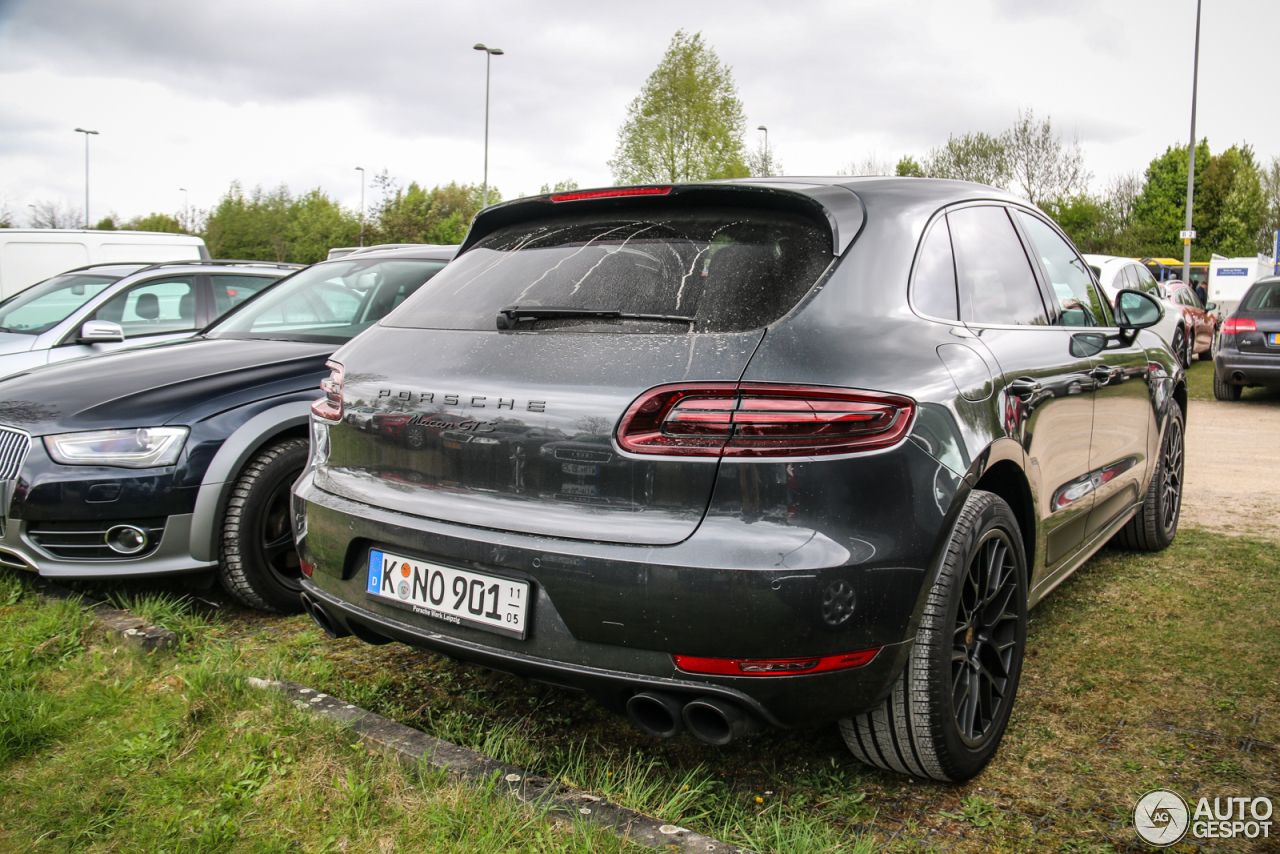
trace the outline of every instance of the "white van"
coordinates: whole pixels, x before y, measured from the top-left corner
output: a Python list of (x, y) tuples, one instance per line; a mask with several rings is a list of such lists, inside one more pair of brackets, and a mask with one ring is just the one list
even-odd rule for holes
[(0, 299), (7, 298), (36, 283), (77, 267), (106, 262), (129, 262), (156, 263), (185, 260), (211, 260), (203, 239), (193, 235), (164, 233), (159, 232), (0, 228)]
[(1229, 316), (1237, 308), (1245, 293), (1256, 280), (1273, 274), (1274, 264), (1273, 259), (1261, 254), (1251, 257), (1226, 258), (1215, 254), (1211, 259), (1209, 280), (1207, 284), (1208, 300), (1217, 303), (1224, 317)]

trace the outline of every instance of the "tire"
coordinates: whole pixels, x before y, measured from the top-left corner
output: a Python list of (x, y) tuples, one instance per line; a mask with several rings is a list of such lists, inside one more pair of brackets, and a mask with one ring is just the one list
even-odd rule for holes
[(1162, 551), (1172, 544), (1176, 536), (1183, 488), (1183, 472), (1185, 441), (1183, 416), (1180, 408), (1174, 404), (1167, 422), (1156, 467), (1143, 502), (1136, 515), (1118, 532), (1117, 539), (1124, 548), (1152, 552)]
[(1190, 341), (1189, 337), (1183, 328), (1179, 327), (1175, 333), (1171, 348), (1184, 369), (1189, 368), (1193, 349), (1193, 345)]
[[(1017, 691), (1025, 648), (1027, 615), (1027, 566), (1019, 526), (1008, 504), (994, 493), (976, 490), (970, 494), (953, 529), (941, 570), (929, 593), (916, 639), (907, 663), (885, 700), (872, 710), (840, 721), (841, 734), (853, 754), (865, 764), (929, 779), (957, 783), (977, 775), (996, 752), (1006, 728)], [(989, 595), (979, 598), (978, 591), (985, 588)]]
[(233, 487), (223, 521), (218, 574), (224, 588), (241, 603), (249, 607), (272, 612), (296, 613), (301, 611), (301, 572), (292, 534), (290, 489), (305, 465), (308, 453), (308, 441), (301, 439), (290, 439), (269, 446), (249, 461), (241, 471)]
[(1213, 384), (1214, 396), (1217, 400), (1224, 401), (1238, 401), (1242, 395), (1243, 387), (1238, 385), (1225, 382), (1215, 369)]

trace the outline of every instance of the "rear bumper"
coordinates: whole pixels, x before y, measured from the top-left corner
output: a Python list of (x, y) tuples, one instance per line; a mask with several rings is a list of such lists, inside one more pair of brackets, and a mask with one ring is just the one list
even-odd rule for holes
[(863, 710), (884, 697), (910, 652), (911, 641), (883, 648), (873, 661), (862, 667), (839, 672), (794, 676), (726, 678), (703, 677), (678, 671), (668, 653), (585, 642), (571, 636), (541, 588), (534, 603), (538, 641), (529, 645), (543, 655), (496, 648), (486, 643), (486, 633), (470, 629), (471, 638), (436, 631), (350, 602), (304, 579), (304, 595), (321, 606), (335, 626), (367, 639), (376, 636), (519, 677), (588, 693), (606, 706), (620, 712), (630, 696), (648, 690), (661, 690), (689, 700), (712, 695), (737, 703), (770, 725), (788, 727), (831, 721)]
[(1280, 352), (1275, 355), (1246, 353), (1236, 350), (1219, 350), (1214, 357), (1215, 369), (1220, 377), (1230, 384), (1245, 385), (1280, 386)]
[[(829, 721), (865, 710), (885, 697), (911, 649), (932, 548), (943, 522), (933, 493), (915, 492), (937, 515), (927, 531), (915, 527), (927, 514), (894, 512), (887, 522), (871, 512), (841, 514), (845, 523), (862, 519), (855, 536), (806, 527), (800, 516), (788, 521), (708, 513), (688, 539), (670, 546), (634, 545), (554, 538), (458, 525), (375, 507), (318, 489), (309, 470), (295, 485), (294, 520), (300, 555), (315, 571), (303, 589), (340, 624), (359, 636), (379, 636), (522, 676), (588, 691), (615, 706), (635, 691), (656, 688), (683, 693), (702, 692), (735, 699), (772, 724), (791, 726)], [(417, 615), (365, 595), (370, 548), (493, 576), (528, 581), (534, 591), (528, 635), (523, 640)], [(810, 675), (721, 677), (683, 673), (674, 666), (672, 654), (719, 658), (782, 659), (846, 653), (880, 647), (876, 659), (859, 668)], [(833, 590), (851, 594), (852, 607), (844, 612), (831, 608)]]

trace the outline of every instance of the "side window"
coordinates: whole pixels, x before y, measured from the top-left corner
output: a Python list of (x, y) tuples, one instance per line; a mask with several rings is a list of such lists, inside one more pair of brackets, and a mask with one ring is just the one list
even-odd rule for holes
[(278, 280), (274, 277), (256, 276), (240, 276), (213, 274), (211, 278), (217, 316), (221, 316), (234, 307)]
[(1003, 207), (983, 206), (960, 209), (947, 214), (956, 262), (961, 319), (966, 322), (1006, 325), (1046, 325), (1047, 316), (1036, 280), (1020, 239)]
[(1019, 211), (1017, 215), (1038, 254), (1054, 297), (1058, 304), (1055, 308), (1057, 326), (1084, 327), (1105, 325), (1105, 315), (1102, 308), (1102, 301), (1095, 290), (1087, 265), (1067, 242), (1053, 229), (1037, 217)]
[(934, 224), (924, 242), (917, 260), (913, 284), (913, 297), (916, 308), (925, 315), (944, 319), (959, 320), (955, 267), (950, 235), (946, 218), (942, 217)]
[(1136, 278), (1136, 287), (1141, 291), (1158, 295), (1159, 291), (1159, 284), (1154, 277), (1146, 267), (1142, 265), (1133, 265), (1130, 269)]
[(95, 320), (109, 321), (121, 325), (126, 338), (195, 330), (195, 304), (194, 277), (186, 276), (166, 279), (152, 280), (128, 288), (102, 305), (94, 315)]

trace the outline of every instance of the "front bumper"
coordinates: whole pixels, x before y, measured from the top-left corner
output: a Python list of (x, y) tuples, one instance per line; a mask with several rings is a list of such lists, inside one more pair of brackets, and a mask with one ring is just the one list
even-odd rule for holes
[[(165, 519), (159, 545), (143, 557), (131, 558), (124, 556), (114, 559), (79, 560), (54, 553), (48, 546), (42, 547), (32, 535), (34, 523), (18, 519), (4, 519), (4, 536), (0, 538), (0, 566), (38, 572), (41, 576), (68, 578), (157, 576), (187, 573), (215, 567), (217, 562), (202, 562), (194, 560), (190, 553), (192, 514), (171, 515)], [(99, 526), (104, 534), (109, 522)], [(67, 549), (59, 549), (65, 556)]]

